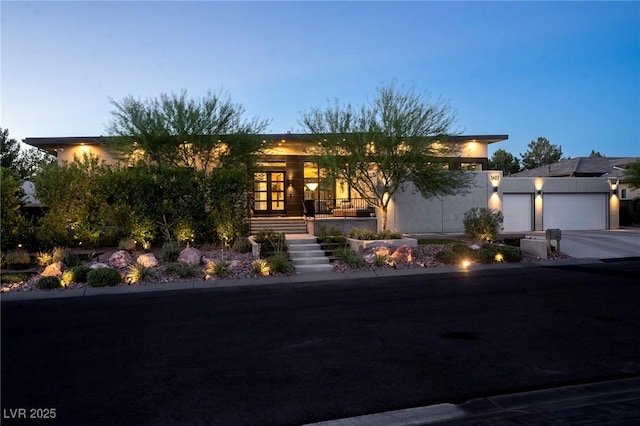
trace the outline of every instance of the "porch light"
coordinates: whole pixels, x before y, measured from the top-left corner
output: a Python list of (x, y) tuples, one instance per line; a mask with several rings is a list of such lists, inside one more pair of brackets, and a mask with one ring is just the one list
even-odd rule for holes
[(608, 181), (609, 186), (612, 194), (617, 194), (617, 190), (619, 183), (619, 182), (618, 178), (609, 178)]
[(498, 186), (493, 186), (493, 192), (496, 193), (498, 192)]
[(542, 195), (542, 190), (540, 189), (539, 188), (536, 192), (537, 195)]

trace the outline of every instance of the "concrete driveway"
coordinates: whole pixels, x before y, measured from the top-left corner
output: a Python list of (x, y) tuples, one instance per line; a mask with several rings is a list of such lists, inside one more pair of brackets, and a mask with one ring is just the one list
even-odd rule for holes
[(560, 244), (561, 251), (575, 258), (587, 258), (606, 259), (632, 257), (640, 257), (640, 229), (636, 228), (627, 228), (616, 230), (580, 231), (562, 231), (562, 238)]

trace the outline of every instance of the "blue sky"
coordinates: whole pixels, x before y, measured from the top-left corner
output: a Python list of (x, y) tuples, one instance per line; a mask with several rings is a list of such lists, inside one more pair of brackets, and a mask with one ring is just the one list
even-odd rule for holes
[(186, 89), (191, 97), (224, 90), (252, 116), (270, 119), (269, 133), (300, 132), (300, 111), (326, 106), (328, 99), (361, 103), (374, 96), (378, 85), (394, 80), (448, 101), (457, 112), (457, 125), (465, 134), (509, 134), (509, 141), (492, 145), (491, 152), (500, 147), (517, 156), (526, 151), (528, 142), (542, 136), (561, 146), (565, 157), (587, 156), (594, 149), (608, 156), (640, 156), (640, 2), (188, 2), (1, 2), (1, 127), (9, 129), (11, 138), (103, 135), (112, 109), (109, 98), (119, 100), (128, 95), (145, 98)]

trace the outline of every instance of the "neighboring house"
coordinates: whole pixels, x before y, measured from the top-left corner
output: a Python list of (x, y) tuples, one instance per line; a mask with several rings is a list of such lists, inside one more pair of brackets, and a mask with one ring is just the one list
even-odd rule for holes
[[(509, 135), (462, 135), (448, 140), (459, 148), (460, 156), (453, 158), (443, 158), (450, 168), (469, 170), (476, 174), (474, 186), (452, 196), (424, 198), (409, 184), (390, 201), (387, 227), (410, 233), (464, 232), (462, 220), (465, 212), (473, 207), (487, 207), (504, 212), (504, 227), (506, 232), (524, 232), (551, 228), (572, 229), (614, 229), (618, 227), (618, 199), (611, 200), (611, 190), (606, 178), (598, 177), (583, 178), (578, 185), (575, 178), (538, 176), (502, 176), (502, 171), (488, 171), (488, 145), (507, 140)], [(263, 134), (263, 154), (254, 177), (252, 216), (315, 216), (313, 228), (317, 230), (320, 223), (328, 227), (345, 225), (371, 227), (379, 226), (373, 209), (350, 188), (348, 183), (329, 178), (312, 159), (316, 142), (309, 134)], [(105, 148), (109, 137), (70, 137), (66, 138), (25, 138), (23, 142), (57, 155), (58, 162), (72, 161), (75, 154), (92, 153), (112, 163), (113, 159)], [(590, 171), (591, 176), (598, 176), (596, 171)]]

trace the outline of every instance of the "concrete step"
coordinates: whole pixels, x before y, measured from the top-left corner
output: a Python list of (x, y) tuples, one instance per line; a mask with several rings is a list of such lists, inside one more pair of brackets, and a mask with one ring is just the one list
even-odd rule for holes
[(300, 266), (305, 265), (319, 265), (328, 264), (330, 263), (329, 258), (322, 256), (324, 257), (317, 257), (299, 258), (293, 259), (292, 257), (292, 260), (296, 269)]
[(323, 257), (325, 256), (324, 251), (320, 250), (315, 250), (295, 251), (289, 250), (288, 252), (290, 257), (292, 260), (304, 258), (316, 258)]
[(289, 251), (296, 251), (317, 250), (321, 250), (321, 246), (317, 243), (313, 242), (305, 243), (291, 243), (290, 240), (286, 240), (287, 244), (289, 248)]
[(324, 272), (334, 272), (333, 266), (329, 264), (319, 264), (315, 265), (302, 265), (296, 266), (296, 272), (299, 274), (311, 273)]

